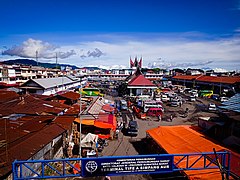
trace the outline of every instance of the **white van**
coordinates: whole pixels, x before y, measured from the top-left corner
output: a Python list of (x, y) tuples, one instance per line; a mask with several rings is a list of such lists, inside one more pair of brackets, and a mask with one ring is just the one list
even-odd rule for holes
[(196, 101), (196, 97), (194, 96), (190, 96), (189, 100), (192, 101)]
[(170, 97), (169, 99), (168, 95), (164, 94), (162, 94), (161, 97), (162, 102), (166, 102), (170, 101)]
[(126, 100), (120, 100), (120, 104), (121, 110), (128, 110), (127, 104)]

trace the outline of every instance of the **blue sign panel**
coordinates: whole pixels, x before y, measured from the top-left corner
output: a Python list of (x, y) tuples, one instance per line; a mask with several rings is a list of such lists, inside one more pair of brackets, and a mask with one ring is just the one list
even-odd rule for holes
[(169, 155), (169, 156), (154, 155), (151, 155), (147, 156), (127, 156), (121, 157), (91, 158), (86, 158), (82, 159), (82, 177), (97, 176), (115, 175), (138, 174), (155, 173), (168, 172), (172, 172), (173, 170), (173, 156)]

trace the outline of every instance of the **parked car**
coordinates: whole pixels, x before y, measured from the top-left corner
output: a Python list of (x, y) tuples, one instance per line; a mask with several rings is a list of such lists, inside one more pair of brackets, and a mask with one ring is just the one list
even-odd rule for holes
[(180, 93), (184, 93), (184, 89), (178, 89), (179, 94)]
[(211, 97), (211, 99), (218, 101), (220, 97), (219, 94), (213, 94)]
[(198, 94), (198, 90), (192, 89), (188, 92), (191, 94), (191, 93), (196, 94)]
[(198, 97), (198, 93), (196, 92), (191, 92), (191, 96), (193, 96)]
[(191, 88), (185, 88), (184, 91), (184, 93), (189, 93), (191, 90)]
[(217, 111), (217, 107), (216, 104), (212, 103), (209, 103), (208, 107), (208, 111), (213, 112)]
[(162, 102), (166, 102), (170, 101), (170, 97), (169, 99), (168, 95), (164, 94), (162, 94), (161, 97)]
[(138, 134), (138, 126), (137, 121), (132, 120), (130, 121), (129, 122), (127, 131), (128, 135), (135, 136), (139, 135)]
[(229, 98), (227, 97), (220, 97), (220, 102), (225, 102), (229, 100)]
[(196, 97), (194, 96), (190, 96), (189, 100), (192, 101), (196, 101)]
[(182, 103), (180, 99), (174, 99), (172, 100), (170, 105), (174, 107), (180, 106)]

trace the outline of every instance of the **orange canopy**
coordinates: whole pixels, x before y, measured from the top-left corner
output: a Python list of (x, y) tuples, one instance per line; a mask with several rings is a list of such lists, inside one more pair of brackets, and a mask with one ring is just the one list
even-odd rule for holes
[[(88, 125), (94, 125), (94, 121), (96, 120), (88, 119), (82, 119), (81, 122), (81, 124)], [(75, 118), (75, 120), (74, 121), (78, 123), (80, 123), (80, 122), (79, 118)]]
[[(217, 152), (218, 151), (222, 151), (227, 150), (227, 149), (211, 141), (211, 140), (195, 130), (198, 127), (184, 126), (161, 126), (153, 129), (147, 130), (147, 132), (167, 153), (172, 154), (196, 153), (209, 152), (213, 152), (213, 148), (215, 148)], [(189, 179), (212, 179), (216, 180), (217, 179), (221, 180), (221, 174), (219, 170), (217, 169), (207, 169), (203, 170), (189, 170), (184, 172), (188, 175)], [(182, 157), (176, 157), (174, 160), (176, 163)], [(184, 168), (182, 164), (180, 162), (179, 167)], [(194, 159), (190, 159), (192, 162), (197, 159), (192, 158)], [(203, 164), (203, 162), (199, 161), (199, 164)], [(232, 166), (233, 166), (231, 162), (230, 168)]]
[(95, 120), (94, 125), (95, 126), (100, 128), (109, 129), (116, 130), (116, 117), (112, 114), (106, 114), (104, 115), (99, 115), (99, 118)]
[[(117, 125), (116, 121), (116, 117), (114, 115), (110, 114), (102, 114), (104, 115), (99, 115), (99, 118), (97, 119), (83, 119), (81, 120), (81, 124), (88, 125), (94, 125), (96, 127), (105, 129), (109, 129), (116, 130), (116, 125)], [(79, 118), (75, 118), (74, 122), (80, 123), (80, 122)]]

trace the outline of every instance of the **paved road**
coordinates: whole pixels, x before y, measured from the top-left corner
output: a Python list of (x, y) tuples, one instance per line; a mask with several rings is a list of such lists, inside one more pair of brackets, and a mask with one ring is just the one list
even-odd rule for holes
[[(127, 156), (132, 155), (147, 154), (143, 144), (142, 139), (146, 137), (146, 130), (160, 126), (186, 125), (193, 125), (193, 124), (197, 125), (196, 116), (206, 115), (202, 111), (206, 106), (209, 102), (208, 100), (197, 98), (196, 102), (185, 101), (181, 107), (172, 107), (167, 104), (164, 104), (164, 108), (165, 110), (162, 121), (158, 122), (156, 117), (149, 118), (146, 120), (142, 120), (135, 118), (139, 126), (139, 131), (137, 136), (135, 137), (126, 136), (122, 133), (120, 133), (118, 139), (110, 141), (108, 146), (103, 150), (102, 155), (105, 156)], [(149, 179), (153, 179), (152, 176), (146, 175), (129, 175), (127, 176), (115, 176), (110, 178), (113, 180), (129, 180), (133, 179), (133, 180), (137, 179), (142, 180)], [(130, 111), (122, 113), (122, 117), (117, 118), (118, 121), (122, 121), (126, 123), (130, 120), (134, 119)], [(189, 110), (189, 115), (185, 118), (181, 117), (186, 108), (190, 109)], [(169, 121), (170, 119), (170, 115), (174, 115), (173, 122)]]

